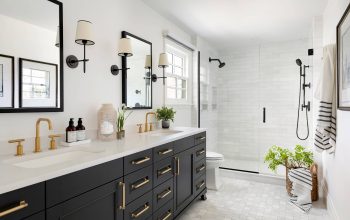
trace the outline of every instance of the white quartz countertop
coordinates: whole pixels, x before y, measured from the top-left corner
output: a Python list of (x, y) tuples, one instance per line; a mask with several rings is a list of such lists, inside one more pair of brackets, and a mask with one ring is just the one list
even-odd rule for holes
[[(158, 135), (161, 130), (138, 134), (139, 133), (131, 134), (128, 133), (124, 139), (107, 142), (103, 142), (98, 140), (94, 140), (90, 143), (84, 145), (71, 147), (63, 147), (59, 146), (57, 150), (52, 151), (46, 150), (40, 153), (35, 153), (27, 154), (21, 157), (16, 157), (12, 155), (2, 156), (0, 158), (0, 194), (8, 192), (51, 179), (97, 165), (120, 158), (158, 146), (167, 143), (206, 131), (205, 129), (201, 128), (178, 127), (170, 129), (170, 131), (182, 131), (177, 133), (162, 134)], [(32, 168), (17, 166), (21, 163), (47, 157), (48, 159), (44, 162), (48, 165), (33, 167)], [(82, 153), (81, 157), (70, 160), (66, 158), (65, 162), (60, 163), (51, 158), (56, 158), (55, 156), (74, 151), (76, 155)]]

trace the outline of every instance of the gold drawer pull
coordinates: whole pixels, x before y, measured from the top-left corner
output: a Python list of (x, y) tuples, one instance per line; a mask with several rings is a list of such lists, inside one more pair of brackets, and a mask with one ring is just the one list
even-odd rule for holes
[(160, 194), (158, 194), (157, 198), (158, 196), (158, 200), (162, 199), (166, 197), (172, 192), (170, 188), (169, 186), (169, 188)]
[(201, 188), (205, 185), (205, 181), (204, 180), (200, 183), (202, 184), (197, 185), (197, 190)]
[(169, 166), (167, 167), (162, 170), (158, 170), (158, 176), (160, 176), (172, 171), (172, 170), (171, 166)]
[(197, 153), (197, 156), (203, 155), (201, 154), (205, 153), (205, 149), (200, 149), (202, 150), (197, 151), (196, 155)]
[(10, 214), (25, 208), (28, 207), (28, 202), (27, 204), (25, 200), (21, 200), (23, 201), (20, 201), (19, 205), (15, 207), (9, 209), (2, 212), (0, 212), (0, 217), (3, 217)]
[(119, 186), (123, 187), (122, 188), (122, 205), (118, 207), (120, 208), (118, 209), (125, 210), (126, 206), (126, 190), (125, 183), (121, 182), (119, 182)]
[(151, 181), (147, 178), (149, 177), (143, 178), (143, 180), (141, 183), (137, 184), (133, 184), (131, 185), (132, 189), (137, 189), (141, 187), (150, 182)]
[(166, 215), (162, 218), (159, 219), (164, 220), (166, 220), (170, 218), (172, 214), (171, 211), (172, 210), (168, 210)]
[(138, 218), (139, 217), (147, 211), (150, 207), (147, 202), (143, 207), (144, 208), (140, 211), (136, 213), (132, 213), (132, 218)]
[(205, 140), (207, 138), (204, 136), (202, 137), (198, 137), (195, 139), (200, 140)]
[(135, 160), (131, 162), (133, 165), (138, 165), (146, 162), (150, 160), (150, 157), (144, 157), (143, 159)]
[(158, 154), (161, 155), (165, 155), (172, 152), (174, 150), (172, 149), (166, 149), (168, 150), (159, 151)]
[(205, 165), (203, 164), (202, 166), (196, 169), (197, 173), (198, 173), (205, 169)]
[(175, 175), (179, 176), (180, 174), (180, 161), (179, 157), (175, 157), (174, 159), (175, 159), (177, 169), (176, 167), (176, 170)]

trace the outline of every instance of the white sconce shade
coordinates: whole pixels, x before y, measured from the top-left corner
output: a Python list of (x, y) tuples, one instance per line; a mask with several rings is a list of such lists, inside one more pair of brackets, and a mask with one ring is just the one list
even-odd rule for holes
[(151, 61), (151, 55), (146, 55), (145, 66), (146, 70), (147, 68), (151, 68), (151, 64), (152, 66)]
[(161, 53), (159, 57), (158, 67), (163, 68), (167, 67), (169, 66), (169, 62), (168, 57), (166, 53)]
[(92, 30), (92, 23), (88, 21), (84, 20), (79, 20), (77, 24), (76, 34), (76, 38), (75, 41), (77, 44), (86, 45), (94, 45)]
[(60, 28), (58, 25), (57, 30), (56, 37), (56, 41), (55, 45), (56, 47), (60, 47)]
[(119, 38), (118, 55), (120, 56), (124, 56), (129, 57), (133, 55), (132, 47), (131, 44), (131, 40), (128, 38), (121, 38), (120, 40)]

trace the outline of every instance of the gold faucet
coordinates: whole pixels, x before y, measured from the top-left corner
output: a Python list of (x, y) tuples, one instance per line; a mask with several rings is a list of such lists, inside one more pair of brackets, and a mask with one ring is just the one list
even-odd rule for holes
[(42, 152), (41, 151), (40, 134), (40, 122), (45, 121), (48, 123), (49, 129), (50, 130), (52, 130), (52, 124), (50, 119), (46, 118), (39, 118), (36, 123), (36, 129), (35, 146), (34, 153)]
[[(154, 112), (147, 112), (146, 115), (146, 119), (144, 132), (148, 132), (148, 116), (150, 115), (154, 115), (156, 118), (156, 113)], [(154, 130), (152, 129), (152, 125), (151, 123), (150, 130), (150, 131)]]

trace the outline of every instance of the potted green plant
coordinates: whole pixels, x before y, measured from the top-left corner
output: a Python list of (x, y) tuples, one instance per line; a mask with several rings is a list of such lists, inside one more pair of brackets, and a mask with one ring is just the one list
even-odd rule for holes
[(125, 104), (122, 104), (121, 110), (120, 111), (118, 107), (117, 126), (117, 131), (116, 136), (117, 134), (117, 139), (121, 139), (121, 138), (125, 137), (125, 132), (124, 128), (125, 122), (130, 115), (131, 115), (132, 111), (131, 111), (127, 114), (126, 115), (127, 109), (127, 108)]
[(170, 126), (170, 119), (173, 123), (175, 114), (176, 113), (173, 108), (169, 108), (165, 106), (163, 106), (163, 107), (156, 110), (157, 119), (160, 120), (162, 120), (162, 128), (169, 128)]
[(286, 170), (286, 188), (288, 193), (291, 194), (291, 190), (292, 184), (288, 177), (288, 172), (290, 169), (301, 168), (301, 167), (305, 168), (310, 169), (313, 163), (314, 163), (313, 158), (313, 152), (300, 145), (296, 145), (293, 152), (286, 148), (280, 147), (275, 145), (270, 148), (265, 156), (264, 162), (268, 164), (269, 169), (275, 172), (279, 166), (285, 166)]

